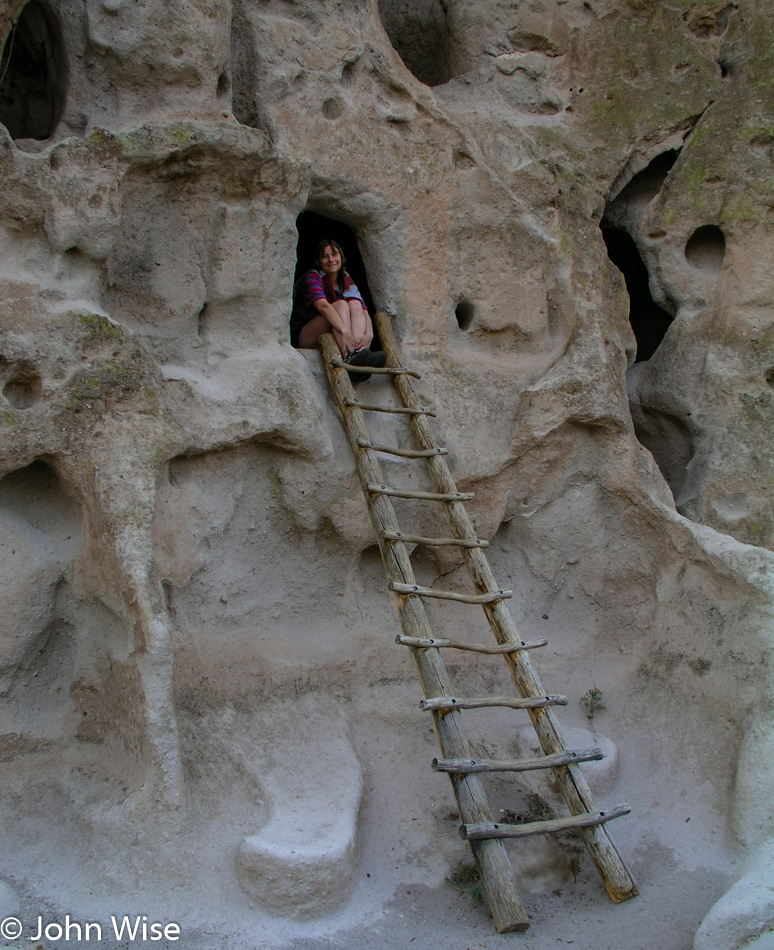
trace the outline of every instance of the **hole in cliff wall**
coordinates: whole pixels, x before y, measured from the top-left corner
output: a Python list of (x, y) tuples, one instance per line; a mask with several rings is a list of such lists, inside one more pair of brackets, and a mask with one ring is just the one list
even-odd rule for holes
[(446, 4), (441, 0), (418, 0), (414, 3), (407, 3), (403, 0), (379, 0), (378, 7), (381, 20), (393, 46), (407, 67), (417, 79), (429, 86), (437, 86), (447, 82), (454, 77), (451, 62), (451, 38), (447, 21)]
[[(232, 109), (234, 116), (240, 124), (259, 129), (270, 135), (270, 124), (261, 107), (259, 96), (260, 67), (254, 28), (243, 3), (238, 0), (233, 5), (231, 28), (231, 75)], [(218, 82), (218, 93), (222, 96), (226, 95), (225, 83)]]
[(54, 540), (50, 544), (50, 548), (60, 548), (71, 552), (80, 540), (81, 509), (79, 505), (71, 496), (53, 469), (45, 461), (37, 460), (22, 469), (17, 469), (0, 479), (0, 509), (6, 509), (25, 522), (36, 531), (44, 533)]
[(374, 302), (369, 288), (365, 265), (358, 244), (357, 237), (351, 228), (343, 222), (332, 219), (311, 211), (305, 211), (299, 215), (296, 223), (298, 232), (297, 261), (294, 277), (294, 282), (308, 270), (314, 266), (315, 251), (319, 242), (325, 239), (332, 239), (340, 245), (347, 261), (346, 269), (356, 284), (371, 315), (375, 312)]
[(632, 415), (637, 439), (653, 456), (672, 493), (678, 507), (687, 500), (683, 496), (688, 466), (694, 454), (693, 436), (687, 425), (674, 415), (639, 405), (632, 405)]
[(614, 203), (624, 202), (649, 203), (661, 190), (669, 172), (677, 161), (679, 153), (677, 149), (668, 149), (658, 155), (650, 162), (646, 168), (634, 175), (616, 198)]
[(45, 140), (51, 137), (61, 116), (66, 96), (67, 76), (66, 60), (61, 30), (58, 20), (47, 4), (39, 0), (31, 0), (22, 10), (7, 36), (0, 62), (0, 120), (6, 127), (14, 140), (21, 139)]
[(686, 260), (694, 267), (710, 274), (716, 274), (720, 272), (724, 261), (726, 244), (724, 235), (721, 229), (714, 225), (705, 225), (696, 229), (686, 244), (685, 251)]
[[(23, 410), (31, 407), (39, 401), (42, 391), (42, 381), (35, 369), (33, 364), (24, 361), (13, 367), (12, 375), (3, 386), (3, 395), (14, 409)], [(0, 373), (2, 370), (2, 361), (0, 361)]]
[(652, 299), (649, 287), (649, 278), (647, 270), (634, 241), (627, 232), (619, 228), (605, 227), (603, 222), (602, 234), (606, 244), (610, 260), (623, 274), (630, 300), (630, 321), (637, 343), (636, 362), (648, 360), (656, 351), (674, 318), (664, 310)]
[(455, 309), (455, 315), (458, 325), (461, 330), (468, 330), (472, 324), (475, 317), (475, 306), (470, 300), (463, 298), (458, 303)]

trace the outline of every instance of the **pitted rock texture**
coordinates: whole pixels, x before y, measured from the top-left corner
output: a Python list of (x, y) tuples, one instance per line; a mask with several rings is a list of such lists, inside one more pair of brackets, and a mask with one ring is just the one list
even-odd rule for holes
[[(0, 806), (13, 863), (0, 869), (25, 898), (86, 916), (112, 913), (115, 893), (137, 894), (139, 912), (186, 916), (193, 947), (227, 917), (234, 944), (262, 927), (265, 945), (311, 935), (252, 907), (236, 873), (239, 844), (269, 822), (266, 734), (275, 710), (322, 706), (363, 769), (363, 799), (346, 864), (354, 884), (307, 901), (329, 914), (345, 946), (383, 947), (370, 924), (395, 899), (419, 923), (464, 852), (448, 787), (426, 767), (436, 752), (408, 658), (394, 644), (396, 622), (353, 462), (316, 353), (293, 350), (287, 332), (300, 229), (318, 215), (351, 229), (375, 305), (391, 314), (422, 399), (439, 410), (434, 425), (461, 488), (477, 492), (469, 509), (500, 581), (516, 591), (510, 608), (524, 633), (550, 639), (535, 662), (547, 687), (572, 699), (559, 718), (571, 729), (601, 729), (619, 753), (602, 792), (633, 805), (611, 834), (651, 885), (638, 899), (662, 950), (689, 946), (702, 917), (734, 877), (737, 856), (771, 836), (772, 650), (774, 318), (770, 6), (761, 0), (537, 0), (533, 3), (268, 0), (0, 0), (0, 483), (0, 709)], [(634, 948), (631, 904), (582, 912), (573, 885), (601, 888), (587, 859), (550, 840), (530, 845), (521, 880), (547, 945), (579, 925), (588, 943)], [(458, 557), (419, 548), (412, 555), (420, 582), (465, 588)], [(526, 815), (531, 795), (559, 808), (553, 787), (493, 781), (494, 808)], [(509, 689), (484, 662), (454, 668), (470, 695)], [(521, 724), (499, 714), (474, 732), (484, 747), (509, 747)], [(289, 755), (306, 747), (304, 714), (288, 712), (280, 739)], [(470, 614), (456, 605), (433, 613), (448, 636), (470, 631)], [(446, 533), (425, 510), (410, 504), (398, 515), (420, 534)], [(411, 488), (428, 488), (422, 470), (396, 461), (385, 470)], [(606, 701), (590, 725), (580, 699), (594, 686)], [(391, 419), (373, 425), (383, 441), (408, 438)], [(424, 928), (419, 946), (436, 945), (447, 923)]]

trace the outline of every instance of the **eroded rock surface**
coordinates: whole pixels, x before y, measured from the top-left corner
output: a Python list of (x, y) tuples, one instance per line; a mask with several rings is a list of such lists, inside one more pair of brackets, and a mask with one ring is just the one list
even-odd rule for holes
[[(334, 708), (342, 748), (354, 750), (364, 777), (359, 847), (344, 847), (353, 890), (309, 886), (308, 905), (355, 945), (392, 899), (439, 885), (466, 852), (456, 835), (449, 787), (426, 767), (435, 750), (408, 658), (393, 644), (397, 626), (352, 459), (316, 355), (291, 349), (287, 326), (303, 211), (352, 229), (375, 304), (393, 315), (406, 357), (422, 374), (417, 391), (440, 411), (435, 425), (460, 486), (477, 492), (470, 510), (524, 633), (550, 639), (535, 661), (548, 688), (572, 699), (560, 718), (571, 729), (601, 729), (619, 755), (601, 790), (634, 808), (611, 832), (647, 886), (638, 899), (663, 950), (686, 946), (745, 851), (771, 836), (771, 762), (774, 335), (770, 6), (761, 0), (655, 3), (644, 0), (540, 0), (536, 3), (258, 0), (0, 0), (0, 292), (0, 599), (0, 783), (11, 864), (0, 869), (27, 897), (85, 917), (110, 913), (115, 893), (136, 893), (139, 912), (186, 916), (190, 934), (228, 919), (234, 941), (262, 926), (266, 942), (304, 933), (269, 924), (238, 884), (238, 847), (270, 822), (266, 740), (284, 703)], [(565, 909), (539, 919), (549, 945), (579, 916), (572, 888), (594, 869), (571, 849), (550, 841), (530, 846), (519, 872), (538, 918), (561, 886)], [(412, 557), (421, 582), (464, 585), (456, 558), (417, 549)], [(536, 795), (553, 808), (556, 790), (493, 784), (495, 808), (527, 815)], [(630, 908), (599, 906), (581, 927), (596, 937), (632, 934)], [(521, 724), (499, 715), (481, 727), (481, 743), (507, 748)], [(465, 690), (506, 690), (486, 665), (473, 663)], [(671, 906), (658, 868), (672, 861), (686, 892)], [(437, 617), (448, 634), (469, 629), (469, 613), (454, 605)], [(394, 461), (389, 475), (424, 489), (424, 473)], [(404, 516), (420, 534), (432, 534), (429, 516), (408, 505)], [(591, 725), (581, 699), (594, 687), (605, 698)], [(303, 716), (288, 716), (287, 745), (302, 745)], [(262, 905), (297, 916), (284, 898)], [(401, 437), (394, 421), (379, 421), (385, 436)]]

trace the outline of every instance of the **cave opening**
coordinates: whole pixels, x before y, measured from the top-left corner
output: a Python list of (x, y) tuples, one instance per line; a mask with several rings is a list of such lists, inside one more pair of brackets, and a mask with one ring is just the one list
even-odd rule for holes
[(605, 220), (602, 225), (602, 233), (610, 260), (623, 274), (630, 302), (629, 320), (637, 343), (636, 363), (650, 359), (656, 351), (674, 318), (654, 301), (650, 292), (648, 271), (631, 236), (621, 228), (605, 226)]
[(696, 229), (686, 243), (685, 252), (686, 261), (694, 267), (709, 274), (716, 274), (720, 272), (725, 256), (726, 243), (723, 231), (715, 225), (704, 225)]
[[(12, 408), (22, 410), (30, 408), (36, 404), (40, 399), (42, 391), (42, 381), (33, 364), (27, 361), (22, 361), (15, 368), (10, 378), (4, 383), (2, 393)], [(5, 361), (0, 357), (0, 370)]]
[(12, 139), (29, 139), (44, 141), (52, 136), (61, 117), (66, 97), (67, 77), (66, 59), (61, 28), (57, 17), (43, 0), (31, 0), (23, 8), (8, 33), (0, 60), (0, 122), (5, 125)]
[(646, 168), (635, 174), (617, 196), (612, 204), (618, 206), (632, 202), (639, 203), (649, 203), (661, 190), (671, 169), (675, 164), (679, 156), (679, 149), (666, 149), (650, 161)]
[(260, 94), (260, 84), (262, 72), (254, 27), (244, 3), (239, 0), (235, 0), (232, 10), (230, 41), (231, 63), (231, 77), (223, 74), (218, 78), (217, 92), (218, 98), (225, 100), (231, 93), (231, 108), (234, 116), (240, 124), (263, 131), (273, 139), (271, 124), (263, 107)]
[(471, 301), (466, 298), (462, 298), (457, 304), (455, 310), (455, 317), (459, 328), (464, 331), (469, 329), (473, 322), (476, 313), (475, 306)]
[(306, 210), (298, 216), (296, 224), (298, 235), (296, 251), (296, 266), (294, 276), (294, 283), (308, 270), (314, 266), (317, 246), (322, 240), (331, 239), (340, 245), (346, 260), (346, 270), (355, 283), (372, 318), (376, 308), (368, 283), (366, 267), (360, 251), (356, 234), (346, 223), (325, 216), (316, 212)]
[(412, 74), (421, 82), (431, 87), (442, 85), (454, 77), (452, 66), (452, 46), (445, 3), (441, 0), (418, 0), (410, 5), (401, 0), (378, 0), (379, 15), (392, 45)]
[(689, 466), (695, 451), (693, 431), (687, 420), (683, 420), (673, 413), (640, 404), (630, 402), (631, 411), (637, 439), (652, 455), (672, 493), (677, 509), (684, 513), (681, 509), (690, 499), (690, 493), (687, 489)]

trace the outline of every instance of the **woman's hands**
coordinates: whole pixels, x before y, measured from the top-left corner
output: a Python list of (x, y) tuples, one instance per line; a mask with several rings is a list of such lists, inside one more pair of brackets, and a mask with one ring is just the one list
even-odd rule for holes
[(342, 343), (345, 349), (346, 354), (359, 350), (361, 347), (348, 329), (346, 329), (341, 331)]
[(330, 326), (344, 358), (351, 352), (357, 352), (368, 347), (374, 334), (368, 312), (359, 300), (336, 300), (333, 305), (324, 299), (319, 299), (313, 302), (314, 307)]

